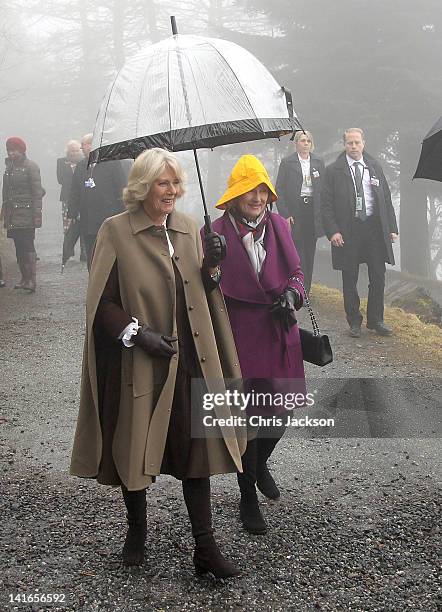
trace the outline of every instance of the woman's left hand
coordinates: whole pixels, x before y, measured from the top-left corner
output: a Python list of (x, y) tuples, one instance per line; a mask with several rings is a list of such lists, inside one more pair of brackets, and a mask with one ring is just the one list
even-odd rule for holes
[(294, 288), (288, 287), (278, 298), (272, 305), (271, 311), (276, 317), (280, 319), (284, 329), (288, 332), (292, 326), (296, 324), (297, 320), (295, 312), (302, 304), (302, 300), (298, 291)]

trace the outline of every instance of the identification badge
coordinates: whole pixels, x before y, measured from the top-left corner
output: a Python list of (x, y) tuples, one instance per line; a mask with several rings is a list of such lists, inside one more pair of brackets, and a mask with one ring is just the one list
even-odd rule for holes
[(313, 173), (313, 177), (315, 178), (319, 178), (320, 175), (318, 171), (316, 170), (314, 170)]
[(363, 200), (361, 196), (357, 196), (356, 199), (356, 211), (362, 211), (363, 209)]
[(307, 187), (311, 187), (312, 185), (312, 180), (310, 175), (305, 175), (305, 183)]
[(86, 188), (94, 188), (96, 185), (93, 178), (91, 177), (86, 180), (85, 180), (84, 184)]
[(370, 182), (372, 186), (377, 186), (378, 188), (379, 184), (379, 180), (375, 177), (371, 177)]

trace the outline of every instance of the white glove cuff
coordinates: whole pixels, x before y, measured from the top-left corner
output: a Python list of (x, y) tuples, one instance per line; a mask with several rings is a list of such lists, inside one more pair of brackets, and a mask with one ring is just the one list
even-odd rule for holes
[(136, 335), (138, 331), (141, 327), (139, 324), (138, 319), (132, 316), (133, 321), (127, 325), (120, 335), (120, 339), (122, 340), (124, 346), (129, 348), (134, 346), (134, 342), (131, 340), (132, 336)]

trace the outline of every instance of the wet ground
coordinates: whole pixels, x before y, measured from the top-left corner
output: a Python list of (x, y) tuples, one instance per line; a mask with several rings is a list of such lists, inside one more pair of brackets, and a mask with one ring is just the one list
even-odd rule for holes
[[(360, 340), (348, 338), (343, 314), (327, 308), (327, 304), (315, 304), (320, 324), (330, 335), (335, 352), (335, 362), (323, 370), (308, 365), (309, 389), (317, 389), (317, 413), (335, 417), (335, 427), (324, 430), (292, 429), (276, 449), (270, 465), (283, 493), (279, 502), (261, 502), (270, 527), (267, 536), (250, 536), (242, 530), (237, 516), (238, 492), (233, 474), (212, 479), (214, 520), (221, 548), (244, 570), (240, 578), (218, 583), (208, 578), (196, 578), (191, 564), (192, 542), (178, 481), (162, 476), (148, 494), (149, 531), (144, 568), (125, 569), (119, 559), (125, 532), (125, 514), (119, 491), (68, 476), (67, 469), (77, 411), (84, 323), (84, 298), (88, 272), (76, 256), (60, 274), (61, 231), (58, 215), (52, 215), (38, 234), (38, 291), (28, 296), (11, 288), (16, 277), (15, 263), (6, 268), (8, 287), (0, 290), (1, 384), (0, 392), (1, 540), (0, 609), (45, 609), (46, 604), (31, 602), (29, 596), (59, 594), (56, 610), (364, 610), (440, 610), (437, 555), (440, 550), (440, 371), (395, 343), (394, 338), (380, 338), (365, 330)], [(11, 246), (2, 242), (3, 255), (12, 258)]]

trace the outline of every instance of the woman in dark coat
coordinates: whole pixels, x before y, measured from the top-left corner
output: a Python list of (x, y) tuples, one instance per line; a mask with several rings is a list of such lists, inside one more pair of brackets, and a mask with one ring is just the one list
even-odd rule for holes
[[(213, 381), (240, 377), (237, 354), (222, 295), (213, 274), (221, 253), (219, 237), (212, 234), (205, 239), (206, 255), (204, 259), (197, 225), (186, 215), (175, 210), (176, 200), (183, 194), (183, 173), (176, 157), (167, 151), (155, 148), (144, 152), (134, 162), (124, 194), (127, 211), (107, 219), (99, 230), (92, 261), (87, 298), (87, 328), (84, 354), (80, 409), (71, 462), (71, 473), (81, 477), (93, 477), (103, 484), (121, 486), (126, 507), (129, 527), (123, 550), (123, 560), (126, 565), (142, 564), (144, 556), (144, 545), (148, 531), (146, 516), (146, 490), (159, 474), (169, 474), (182, 481), (183, 492), (195, 540), (194, 566), (198, 573), (211, 572), (217, 577), (234, 576), (240, 572), (220, 552), (214, 539), (210, 503), (210, 475), (241, 470), (241, 455), (245, 447), (245, 435), (241, 440), (233, 427), (219, 427), (214, 438), (191, 437), (191, 424), (200, 419), (199, 405), (191, 401), (191, 379), (205, 379), (208, 389)], [(231, 416), (228, 406), (222, 406), (220, 416)]]
[(3, 205), (2, 210), (7, 236), (13, 239), (15, 244), (17, 261), (22, 277), (20, 282), (15, 285), (15, 289), (23, 289), (30, 292), (36, 292), (36, 254), (34, 245), (35, 229), (41, 227), (42, 221), (42, 199), (44, 192), (41, 184), (40, 171), (38, 165), (26, 157), (26, 144), (20, 137), (11, 137), (6, 140), (6, 148), (8, 156), (5, 161), (6, 165), (3, 182)]
[[(255, 156), (245, 155), (237, 162), (229, 178), (227, 190), (217, 204), (217, 208), (225, 210), (224, 215), (213, 223), (213, 230), (225, 237), (227, 244), (227, 257), (220, 262), (221, 284), (235, 340), (246, 390), (273, 394), (300, 393), (300, 406), (305, 390), (303, 359), (295, 313), (303, 304), (302, 273), (298, 256), (286, 221), (267, 207), (278, 198), (264, 166)], [(267, 467), (267, 461), (285, 430), (287, 411), (285, 407), (274, 405), (264, 410), (259, 406), (248, 405), (248, 416), (278, 417), (282, 422), (274, 426), (260, 427), (256, 438), (257, 429), (253, 424), (243, 462), (243, 473), (237, 474), (241, 493), (240, 516), (245, 529), (254, 534), (266, 533), (267, 527), (259, 507), (255, 484), (263, 494), (272, 499), (278, 498), (280, 493)]]
[(307, 131), (297, 131), (294, 138), (296, 151), (281, 161), (276, 182), (276, 188), (278, 195), (278, 212), (289, 221), (292, 231), (293, 239), (301, 261), (301, 266), (304, 273), (304, 282), (305, 288), (309, 293), (312, 279), (317, 239), (324, 235), (321, 220), (321, 189), (322, 181), (325, 170), (323, 161), (314, 155), (314, 143), (312, 134)]

